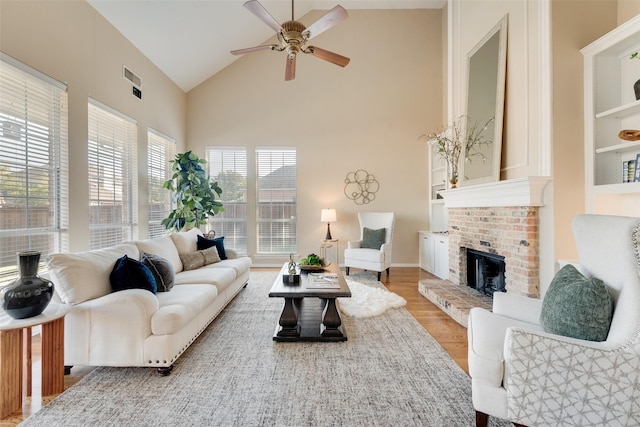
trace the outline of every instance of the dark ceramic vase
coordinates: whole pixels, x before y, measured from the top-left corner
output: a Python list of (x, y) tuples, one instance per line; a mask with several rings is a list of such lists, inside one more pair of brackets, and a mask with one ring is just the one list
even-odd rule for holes
[(639, 80), (635, 82), (634, 86), (635, 96), (636, 100), (640, 100), (640, 80)]
[(34, 251), (18, 252), (19, 278), (12, 284), (3, 288), (0, 294), (0, 301), (2, 301), (2, 306), (9, 316), (15, 319), (22, 319), (32, 317), (41, 314), (50, 302), (53, 295), (54, 287), (52, 282), (37, 276), (38, 268), (41, 252)]

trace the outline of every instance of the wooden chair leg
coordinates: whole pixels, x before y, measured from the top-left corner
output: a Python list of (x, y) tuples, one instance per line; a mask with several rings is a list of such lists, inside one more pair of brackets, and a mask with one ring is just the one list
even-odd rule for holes
[(489, 418), (488, 414), (483, 413), (478, 411), (476, 411), (476, 427), (487, 427)]
[(350, 272), (350, 267), (347, 266), (346, 269), (346, 275), (348, 276)]
[(381, 272), (377, 272), (377, 280), (380, 281), (381, 279)]

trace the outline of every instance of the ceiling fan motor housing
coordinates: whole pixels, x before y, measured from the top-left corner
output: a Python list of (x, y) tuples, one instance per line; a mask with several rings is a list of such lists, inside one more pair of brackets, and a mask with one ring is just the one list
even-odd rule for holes
[(284, 32), (278, 34), (278, 38), (283, 49), (287, 52), (289, 59), (293, 59), (304, 47), (306, 40), (302, 35), (302, 33), (306, 28), (301, 22), (291, 20), (284, 23), (282, 25)]

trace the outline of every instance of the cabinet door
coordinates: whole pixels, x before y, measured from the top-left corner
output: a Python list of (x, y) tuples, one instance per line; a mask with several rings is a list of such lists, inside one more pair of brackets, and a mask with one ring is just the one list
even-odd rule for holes
[(435, 241), (434, 236), (426, 233), (420, 233), (419, 258), (420, 256), (420, 267), (425, 270), (432, 273), (434, 272), (434, 247)]
[(435, 254), (434, 265), (435, 271), (433, 273), (442, 279), (449, 279), (449, 245), (448, 238), (444, 237), (438, 237), (435, 241), (434, 256)]

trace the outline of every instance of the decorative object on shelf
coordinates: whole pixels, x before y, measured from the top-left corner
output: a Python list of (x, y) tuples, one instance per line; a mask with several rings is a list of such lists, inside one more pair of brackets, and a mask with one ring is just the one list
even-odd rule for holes
[(619, 138), (624, 140), (631, 141), (635, 141), (640, 140), (640, 130), (621, 130), (618, 135)]
[[(426, 140), (436, 147), (436, 151), (447, 164), (449, 188), (457, 188), (457, 184), (459, 179), (459, 173), (460, 157), (464, 143), (465, 162), (471, 162), (473, 157), (478, 157), (484, 162), (485, 156), (480, 149), (483, 145), (489, 145), (493, 142), (486, 139), (485, 132), (490, 124), (495, 120), (492, 116), (482, 127), (475, 123), (469, 127), (467, 116), (461, 116), (451, 121), (448, 127), (437, 133), (432, 133), (421, 136), (419, 140)], [(465, 136), (465, 126), (467, 131)]]
[(364, 170), (361, 169), (354, 172), (348, 173), (345, 179), (345, 185), (344, 192), (347, 198), (354, 201), (357, 205), (367, 204), (375, 199), (375, 194), (379, 189), (379, 184), (373, 175)]
[(172, 196), (176, 206), (167, 217), (160, 222), (165, 228), (177, 231), (187, 228), (197, 227), (206, 224), (208, 217), (224, 211), (223, 204), (216, 197), (220, 197), (222, 191), (217, 182), (211, 180), (207, 171), (203, 166), (207, 162), (190, 151), (176, 155), (175, 159), (171, 160), (173, 173), (172, 178), (164, 183), (162, 187), (174, 193)]
[(37, 251), (24, 251), (17, 254), (18, 259), (19, 277), (14, 283), (3, 288), (0, 294), (0, 299), (2, 307), (8, 315), (15, 319), (21, 319), (33, 317), (41, 314), (51, 301), (53, 295), (54, 287), (52, 282), (42, 278), (37, 275), (41, 253)]
[[(635, 82), (634, 86), (635, 98), (636, 100), (640, 100), (640, 79)], [(630, 55), (630, 59), (632, 59), (636, 58), (640, 59), (638, 55), (639, 54), (638, 50)]]
[(332, 240), (332, 238), (330, 228), (330, 223), (332, 222), (336, 222), (336, 210), (334, 209), (322, 209), (321, 212), (321, 222), (326, 222), (327, 224), (327, 232), (325, 238), (325, 240)]

